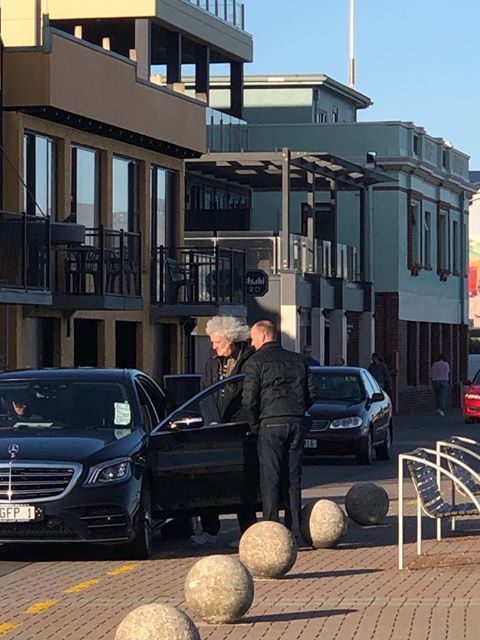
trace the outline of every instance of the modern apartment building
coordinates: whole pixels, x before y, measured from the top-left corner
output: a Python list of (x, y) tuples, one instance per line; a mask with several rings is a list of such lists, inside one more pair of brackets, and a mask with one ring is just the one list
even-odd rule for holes
[[(184, 248), (184, 160), (205, 153), (210, 67), (219, 64), (230, 66), (230, 93), (227, 119), (242, 115), (243, 64), (252, 57), (252, 38), (244, 29), (243, 6), (231, 0), (218, 0), (214, 3), (180, 0), (116, 0), (1, 0), (1, 32), (3, 44), (1, 203), (0, 231), (0, 368), (84, 365), (139, 367), (156, 376), (188, 368), (190, 334), (197, 318), (223, 312), (245, 314), (244, 256), (241, 252), (213, 249)], [(185, 96), (183, 78), (194, 69), (195, 95)], [(223, 270), (236, 275), (234, 288), (220, 281)]]
[[(442, 351), (452, 363), (453, 401), (458, 403), (461, 378), (466, 375), (468, 314), (467, 273), (468, 256), (467, 235), (468, 205), (473, 191), (468, 172), (468, 157), (443, 139), (430, 136), (424, 129), (410, 122), (357, 122), (357, 111), (371, 104), (367, 97), (322, 75), (295, 76), (245, 77), (245, 118), (247, 122), (247, 149), (254, 154), (280, 148), (330, 154), (381, 172), (386, 178), (368, 188), (367, 231), (359, 234), (357, 195), (341, 194), (334, 200), (320, 196), (314, 210), (313, 239), (320, 243), (330, 240), (328, 220), (335, 219), (336, 256), (331, 250), (327, 268), (336, 275), (341, 271), (339, 244), (352, 248), (352, 253), (366, 252), (368, 272), (374, 289), (374, 349), (382, 354), (395, 374), (395, 402), (400, 410), (431, 405), (430, 365)], [(332, 319), (336, 324), (337, 345), (345, 344), (349, 363), (368, 365), (365, 350), (357, 350), (360, 317), (353, 315), (341, 298), (337, 298), (334, 310), (326, 309), (320, 295), (320, 314), (326, 318), (325, 328), (320, 330), (320, 343), (331, 345)], [(251, 219), (251, 229), (278, 229), (279, 202), (269, 193), (254, 196)], [(290, 203), (291, 229), (301, 235), (304, 225), (304, 193)], [(221, 108), (227, 96), (221, 77), (211, 98), (213, 105)], [(328, 362), (328, 352), (317, 352), (323, 362)], [(345, 280), (348, 289), (351, 279), (348, 275)], [(365, 236), (370, 242), (365, 250)]]

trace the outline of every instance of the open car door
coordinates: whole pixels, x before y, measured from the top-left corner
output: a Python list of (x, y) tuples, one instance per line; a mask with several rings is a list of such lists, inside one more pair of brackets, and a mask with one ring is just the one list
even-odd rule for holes
[(195, 514), (201, 509), (212, 507), (224, 513), (235, 512), (240, 504), (257, 504), (258, 468), (255, 438), (248, 433), (249, 427), (246, 422), (236, 422), (231, 414), (231, 398), (240, 398), (244, 375), (228, 377), (203, 391), (185, 403), (168, 416), (152, 431), (149, 447), (149, 465), (153, 472), (152, 503), (167, 516), (182, 512)]

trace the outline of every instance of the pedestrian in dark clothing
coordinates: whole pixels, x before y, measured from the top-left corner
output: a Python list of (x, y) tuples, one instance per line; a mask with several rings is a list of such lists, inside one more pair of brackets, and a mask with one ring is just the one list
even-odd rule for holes
[[(237, 318), (229, 316), (215, 316), (207, 322), (206, 331), (210, 338), (213, 353), (206, 363), (201, 385), (205, 388), (227, 377), (241, 373), (244, 364), (255, 351), (249, 344), (249, 328), (245, 323)], [(192, 540), (199, 544), (209, 543), (214, 544), (220, 529), (219, 513), (214, 511), (203, 512), (200, 517), (202, 530), (192, 535)], [(228, 387), (222, 400), (222, 422), (233, 422), (242, 420), (242, 405), (241, 387), (238, 391)], [(238, 520), (241, 531), (243, 532), (256, 521), (256, 514), (252, 507), (244, 506), (237, 511)]]
[(379, 384), (381, 388), (389, 394), (391, 393), (392, 384), (391, 373), (388, 367), (378, 353), (372, 353), (372, 360), (370, 366), (369, 364), (368, 370), (375, 378)]
[(279, 521), (283, 487), (285, 493), (285, 524), (291, 529), (297, 540), (301, 543), (300, 526), (302, 459), (304, 438), (306, 430), (304, 416), (317, 397), (318, 391), (304, 356), (284, 349), (276, 340), (276, 329), (270, 321), (260, 321), (252, 326), (250, 336), (257, 353), (250, 357), (243, 370), (245, 374), (243, 393), (243, 407), (248, 412), (251, 429), (259, 434), (258, 449), (260, 468), (260, 480), (264, 520)]

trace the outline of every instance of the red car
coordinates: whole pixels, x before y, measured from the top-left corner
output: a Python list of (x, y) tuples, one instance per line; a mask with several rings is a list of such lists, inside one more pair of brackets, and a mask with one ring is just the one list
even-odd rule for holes
[(480, 369), (475, 375), (472, 381), (469, 380), (464, 383), (467, 385), (463, 395), (463, 414), (465, 423), (480, 422)]

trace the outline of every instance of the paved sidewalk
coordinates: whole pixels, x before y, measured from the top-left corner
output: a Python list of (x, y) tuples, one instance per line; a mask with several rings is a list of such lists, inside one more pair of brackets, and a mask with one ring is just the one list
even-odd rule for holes
[[(240, 623), (228, 625), (209, 625), (192, 616), (199, 628), (202, 640), (261, 640), (322, 638), (336, 640), (479, 640), (478, 621), (480, 613), (480, 519), (459, 521), (457, 533), (438, 543), (434, 540), (434, 522), (424, 522), (424, 555), (418, 560), (415, 554), (415, 507), (411, 482), (407, 484), (406, 570), (397, 571), (397, 485), (395, 464), (377, 463), (368, 468), (339, 463), (332, 465), (306, 467), (306, 498), (329, 497), (341, 504), (348, 488), (359, 479), (376, 479), (388, 491), (391, 501), (389, 514), (382, 526), (362, 527), (350, 521), (345, 540), (335, 549), (300, 551), (294, 568), (282, 580), (257, 580), (254, 605)], [(31, 640), (38, 638), (52, 640), (113, 640), (116, 627), (128, 611), (140, 605), (156, 601), (174, 604), (188, 612), (183, 595), (183, 583), (189, 569), (199, 557), (213, 553), (234, 553), (228, 545), (237, 529), (233, 519), (225, 519), (219, 545), (208, 549), (196, 547), (188, 542), (160, 543), (156, 558), (147, 562), (95, 561), (34, 562), (0, 577), (0, 597), (1, 601), (0, 634), (8, 639)], [(476, 434), (478, 427), (462, 425), (456, 414), (440, 422), (429, 416), (397, 418), (397, 450), (408, 450), (452, 433)], [(315, 485), (317, 475), (336, 477)]]

